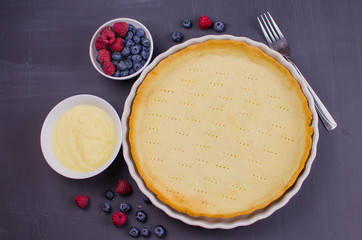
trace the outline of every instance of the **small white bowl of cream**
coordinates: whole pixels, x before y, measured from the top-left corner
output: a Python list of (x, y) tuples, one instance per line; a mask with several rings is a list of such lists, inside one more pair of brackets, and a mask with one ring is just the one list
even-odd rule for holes
[(63, 176), (74, 179), (85, 179), (97, 175), (107, 168), (115, 159), (121, 147), (122, 132), (120, 119), (116, 111), (108, 102), (101, 98), (91, 95), (84, 94), (72, 96), (66, 99), (57, 104), (48, 114), (43, 124), (40, 138), (41, 148), (45, 159), (52, 169)]

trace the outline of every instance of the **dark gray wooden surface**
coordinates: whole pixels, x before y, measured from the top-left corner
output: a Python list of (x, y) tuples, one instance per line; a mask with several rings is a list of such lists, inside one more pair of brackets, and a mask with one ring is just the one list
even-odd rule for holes
[[(28, 0), (13, 1), (0, 0), (0, 196), (0, 239), (129, 239), (128, 230), (131, 226), (142, 227), (131, 213), (128, 225), (119, 229), (112, 225), (110, 217), (103, 214), (98, 206), (104, 201), (103, 192), (109, 188), (113, 188), (118, 178), (128, 179), (134, 187), (134, 193), (126, 198), (117, 198), (113, 203), (114, 208), (123, 200), (129, 201), (135, 209), (139, 204), (149, 215), (149, 220), (144, 226), (164, 225), (168, 231), (168, 239), (362, 239), (362, 145), (362, 93), (362, 0), (342, 0), (330, 1), (316, 0), (270, 1), (266, 0), (230, 1), (201, 0), (197, 1), (126, 0), (122, 1)], [(204, 14), (227, 23), (227, 34), (249, 37), (254, 40), (265, 42), (255, 17), (266, 10), (270, 11), (284, 32), (291, 46), (291, 53), (300, 69), (323, 101), (340, 126), (332, 132), (327, 132), (321, 124), (317, 156), (309, 176), (296, 196), (284, 207), (268, 218), (250, 226), (227, 230), (211, 230), (190, 226), (171, 218), (153, 206), (144, 204), (140, 192), (131, 178), (121, 153), (105, 173), (86, 180), (71, 180), (58, 175), (46, 164), (40, 149), (39, 139), (41, 126), (50, 109), (64, 98), (77, 94), (86, 93), (97, 95), (110, 102), (121, 116), (123, 105), (134, 80), (119, 82), (106, 79), (93, 69), (88, 56), (89, 42), (94, 31), (103, 23), (116, 17), (128, 17), (137, 19), (148, 27), (155, 40), (155, 57), (175, 44), (170, 39), (171, 32), (175, 30), (183, 31), (186, 39), (215, 33), (211, 30), (201, 31), (196, 26), (197, 17)], [(91, 198), (90, 209), (83, 211), (74, 206), (73, 197), (80, 193), (88, 194)], [(188, 30), (181, 28), (181, 21), (186, 18), (194, 20), (194, 27)]]

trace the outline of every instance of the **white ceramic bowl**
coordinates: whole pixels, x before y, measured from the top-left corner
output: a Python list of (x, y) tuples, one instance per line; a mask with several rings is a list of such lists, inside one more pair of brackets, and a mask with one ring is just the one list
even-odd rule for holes
[[(91, 95), (82, 94), (84, 95), (76, 95), (68, 98), (64, 100), (59, 103), (50, 111), (45, 120), (42, 127), (41, 132), (40, 140), (42, 153), (45, 159), (52, 169), (58, 173), (66, 177), (74, 179), (83, 179), (91, 177), (96, 175), (100, 173), (104, 170), (113, 162), (117, 155), (119, 151), (121, 146), (122, 132), (120, 119), (117, 113), (113, 107), (107, 102), (101, 98)], [(115, 148), (110, 158), (100, 167), (92, 171), (86, 172), (79, 172), (73, 171), (63, 166), (58, 160), (55, 156), (52, 149), (51, 138), (52, 131), (55, 125), (58, 120), (66, 111), (75, 106), (84, 104), (89, 105), (93, 105), (98, 107), (102, 109), (108, 113), (112, 119), (115, 125), (117, 133), (117, 140)]]
[[(89, 48), (89, 53), (91, 61), (94, 67), (99, 73), (108, 78), (115, 80), (126, 80), (134, 77), (140, 74), (150, 62), (152, 57), (154, 46), (153, 40), (151, 35), (148, 29), (141, 23), (136, 20), (128, 18), (118, 18), (109, 21), (105, 23), (100, 27), (98, 29), (94, 34), (91, 40)], [(150, 51), (149, 56), (146, 62), (142, 68), (136, 72), (130, 75), (123, 77), (117, 77), (108, 75), (104, 73), (97, 60), (96, 61), (97, 54), (97, 50), (95, 47), (95, 43), (96, 39), (100, 36), (100, 32), (104, 27), (108, 26), (112, 26), (117, 22), (125, 22), (129, 24), (131, 24), (136, 28), (143, 28), (145, 32), (145, 36), (150, 40)]]
[[(182, 221), (187, 224), (212, 229), (216, 228), (229, 229), (241, 226), (246, 226), (254, 223), (259, 220), (264, 219), (268, 217), (277, 210), (283, 207), (299, 190), (303, 182), (309, 174), (311, 167), (316, 155), (317, 144), (319, 136), (318, 125), (318, 116), (314, 106), (314, 102), (303, 81), (291, 64), (284, 59), (282, 55), (263, 44), (244, 37), (237, 37), (229, 35), (211, 35), (202, 37), (191, 39), (183, 43), (176, 45), (160, 55), (144, 70), (138, 80), (134, 83), (129, 95), (126, 100), (122, 117), (122, 128), (124, 133), (122, 142), (123, 146), (123, 154), (131, 175), (142, 192), (151, 200), (154, 205), (162, 210), (171, 217)], [(145, 77), (161, 60), (174, 53), (190, 45), (203, 42), (211, 39), (217, 39), (222, 40), (227, 39), (237, 41), (241, 41), (253, 46), (257, 47), (269, 55), (274, 58), (290, 71), (293, 76), (299, 83), (309, 103), (309, 107), (313, 115), (313, 119), (311, 125), (314, 129), (311, 152), (304, 169), (293, 186), (281, 197), (270, 204), (266, 208), (260, 209), (250, 214), (229, 218), (217, 218), (193, 217), (177, 211), (160, 201), (146, 186), (138, 172), (135, 165), (130, 152), (128, 140), (128, 120), (130, 113), (133, 100), (138, 87), (142, 82)]]

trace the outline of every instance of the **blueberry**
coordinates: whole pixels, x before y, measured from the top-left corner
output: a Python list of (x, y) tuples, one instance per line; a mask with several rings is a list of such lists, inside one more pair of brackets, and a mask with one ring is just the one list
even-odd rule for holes
[(136, 31), (136, 35), (141, 38), (145, 35), (145, 33), (143, 29), (142, 28), (138, 28)]
[(105, 198), (109, 200), (113, 200), (115, 196), (114, 192), (111, 190), (107, 190), (105, 193)]
[(98, 56), (96, 56), (96, 60), (99, 62)]
[(141, 55), (133, 55), (131, 59), (133, 60), (131, 61), (137, 62), (141, 62), (142, 60), (142, 59)]
[(154, 230), (155, 235), (160, 238), (164, 238), (166, 235), (166, 230), (163, 226), (159, 225), (155, 227)]
[(142, 68), (142, 64), (139, 62), (134, 62), (133, 65), (133, 69), (136, 73), (138, 71)]
[(130, 39), (125, 41), (125, 45), (126, 47), (130, 47), (136, 44), (135, 43), (133, 40)]
[(183, 27), (187, 28), (191, 28), (192, 24), (193, 23), (189, 20), (187, 19), (182, 22)]
[(117, 65), (119, 62), (120, 61), (112, 60), (112, 62), (116, 67)]
[(129, 25), (128, 31), (132, 31), (134, 28), (135, 27), (131, 24), (127, 24)]
[(119, 52), (112, 52), (111, 56), (113, 60), (120, 61), (122, 57), (121, 53)]
[(141, 236), (145, 237), (149, 237), (151, 234), (151, 230), (150, 232), (149, 228), (142, 228), (141, 231)]
[(136, 44), (140, 43), (140, 37), (136, 35), (134, 35), (132, 39), (133, 39), (133, 40)]
[(103, 212), (108, 213), (110, 213), (112, 211), (112, 207), (110, 203), (109, 202), (105, 202), (104, 204), (103, 202), (102, 208)]
[(225, 24), (223, 22), (217, 21), (219, 22), (215, 22), (213, 27), (215, 31), (219, 32), (223, 32), (225, 29)]
[(130, 204), (126, 202), (122, 202), (120, 205), (120, 207), (119, 207), (121, 212), (126, 213), (130, 212), (131, 210), (131, 206)]
[(124, 77), (129, 75), (129, 70), (127, 69), (123, 71), (121, 71), (121, 77)]
[(101, 69), (102, 67), (103, 69), (103, 64), (101, 63), (99, 63)]
[(144, 66), (146, 62), (146, 60), (142, 60), (141, 63), (142, 66)]
[(140, 210), (141, 211), (137, 211), (136, 214), (136, 219), (140, 222), (142, 223), (146, 221), (147, 219), (147, 215), (144, 211)]
[(134, 55), (130, 55), (125, 59), (127, 60), (131, 60), (132, 62), (132, 56)]
[(146, 47), (149, 47), (150, 45), (150, 40), (145, 37), (144, 36), (141, 40), (142, 45)]
[(133, 66), (132, 61), (130, 60), (125, 60), (124, 62), (126, 65), (127, 69), (131, 69)]
[(149, 52), (147, 51), (142, 50), (141, 53), (142, 58), (146, 60), (147, 60), (149, 56)]
[(130, 75), (136, 72), (135, 71), (132, 67), (132, 69), (130, 69), (129, 73)]
[(148, 204), (151, 203), (150, 199), (145, 195), (143, 195), (142, 198), (144, 202)]
[(117, 77), (121, 77), (121, 71), (118, 69), (117, 69), (113, 76)]
[(148, 51), (150, 51), (150, 47), (148, 47), (142, 46), (142, 50), (150, 52)]
[(141, 50), (141, 46), (140, 45), (137, 45), (133, 46), (129, 49), (131, 49), (131, 54), (135, 55), (139, 54)]
[(183, 37), (183, 34), (181, 32), (175, 31), (174, 33), (173, 31), (171, 38), (172, 36), (172, 40), (175, 42), (179, 42), (182, 41)]
[(136, 29), (135, 26), (132, 30), (133, 33), (136, 34), (137, 27)]
[(126, 36), (125, 39), (126, 40), (132, 40), (132, 39), (134, 35), (135, 34), (131, 31), (128, 31)]
[(123, 70), (127, 69), (126, 65), (124, 61), (120, 61), (117, 65), (117, 68), (121, 70), (121, 71), (125, 71)]
[(121, 55), (125, 57), (129, 56), (130, 52), (130, 47), (126, 47), (128, 46), (124, 47), (122, 51), (121, 50)]
[(135, 227), (133, 227), (129, 230), (131, 231), (129, 232), (132, 237), (137, 238), (139, 235), (139, 229)]

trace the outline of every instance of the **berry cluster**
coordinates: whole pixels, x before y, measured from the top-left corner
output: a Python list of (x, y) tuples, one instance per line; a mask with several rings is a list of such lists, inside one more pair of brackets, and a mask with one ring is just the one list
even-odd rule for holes
[[(128, 214), (132, 211), (132, 207), (130, 203), (123, 201), (119, 206), (119, 210), (114, 212), (113, 213), (111, 218), (114, 225), (118, 227), (122, 227), (128, 220), (129, 218)], [(115, 190), (116, 193), (122, 196), (127, 196), (132, 192), (132, 188), (130, 184), (125, 180), (121, 179), (120, 181), (119, 179)], [(146, 227), (140, 229), (136, 227), (132, 227), (129, 232), (130, 236), (136, 238), (140, 235), (146, 238), (151, 236), (151, 230)], [(74, 202), (81, 208), (86, 208), (89, 203), (89, 197), (85, 195), (79, 195), (75, 197)], [(153, 230), (155, 236), (159, 238), (164, 238), (166, 235), (166, 229), (161, 225), (156, 225)], [(135, 212), (135, 217), (138, 222), (143, 223), (147, 221), (148, 217), (147, 213), (143, 210), (139, 210)], [(108, 214), (112, 213), (112, 206), (110, 202), (104, 202), (101, 206), (102, 211), (108, 215)], [(108, 190), (103, 194), (107, 200), (112, 201), (115, 199), (115, 194), (113, 190)], [(142, 198), (145, 203), (149, 204), (151, 203), (147, 196), (143, 195)]]
[[(213, 25), (213, 29), (217, 32), (222, 32), (224, 31), (226, 27), (224, 22), (218, 21), (214, 23), (211, 20), (208, 16), (202, 15), (198, 20), (198, 25), (201, 30), (205, 30), (209, 28)], [(171, 37), (174, 42), (181, 42), (183, 39), (183, 35), (181, 32), (177, 31), (176, 31), (172, 33)], [(192, 21), (188, 19), (184, 20), (183, 19), (182, 26), (185, 28), (191, 28), (192, 26)]]
[(112, 27), (108, 26), (104, 27), (100, 32), (100, 36), (95, 40), (95, 47), (98, 52), (96, 58), (105, 74), (117, 77), (124, 77), (132, 74), (140, 70), (145, 64), (150, 55), (150, 47), (151, 43), (149, 39), (146, 37), (145, 32), (142, 28), (136, 28), (131, 24), (124, 22), (116, 22)]

